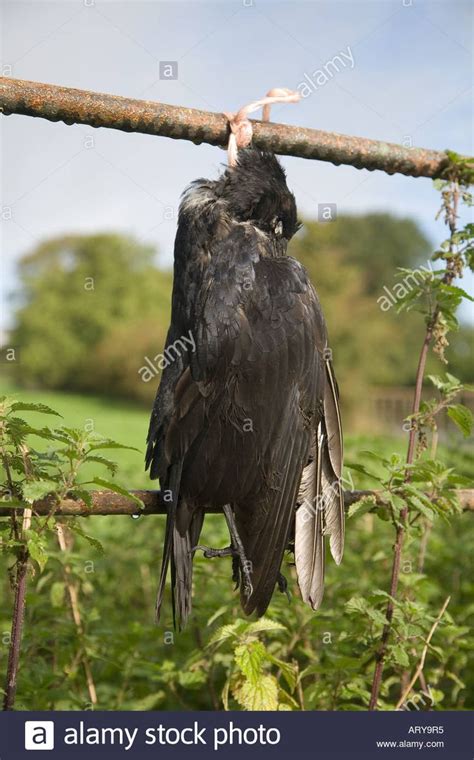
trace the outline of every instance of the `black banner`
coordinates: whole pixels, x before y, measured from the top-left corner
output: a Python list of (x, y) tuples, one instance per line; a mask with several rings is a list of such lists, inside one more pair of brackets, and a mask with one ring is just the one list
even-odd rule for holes
[(62, 760), (116, 760), (120, 758), (221, 758), (228, 760), (241, 757), (281, 759), (320, 758), (327, 760), (398, 758), (445, 758), (451, 760), (473, 760), (473, 713), (463, 712), (416, 712), (268, 712), (257, 713), (227, 712), (218, 713), (206, 712), (13, 712), (0, 714), (0, 760), (31, 759), (31, 751), (49, 751), (48, 758)]

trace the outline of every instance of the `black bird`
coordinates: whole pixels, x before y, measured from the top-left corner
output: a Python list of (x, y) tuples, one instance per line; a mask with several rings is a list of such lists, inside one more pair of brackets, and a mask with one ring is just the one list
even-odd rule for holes
[[(299, 228), (295, 200), (287, 185), (284, 171), (274, 155), (251, 148), (240, 150), (236, 166), (227, 168), (217, 181), (200, 179), (190, 184), (181, 202), (175, 248), (171, 323), (164, 353), (170, 360), (162, 375), (150, 420), (146, 460), (152, 478), (159, 478), (168, 513), (156, 611), (159, 618), (168, 568), (170, 564), (174, 618), (181, 629), (191, 612), (192, 564), (196, 547), (205, 549), (205, 556), (233, 555), (234, 578), (239, 584), (244, 613), (265, 613), (277, 583), (286, 588), (280, 569), (286, 548), (294, 550), (298, 582), (303, 600), (316, 609), (322, 601), (324, 577), (324, 535), (329, 535), (331, 552), (337, 564), (342, 560), (344, 533), (343, 493), (340, 481), (342, 465), (342, 438), (337, 389), (322, 311), (314, 289), (302, 264), (286, 254), (288, 242)], [(206, 507), (223, 509), (229, 529), (232, 546), (221, 550), (198, 547)]]

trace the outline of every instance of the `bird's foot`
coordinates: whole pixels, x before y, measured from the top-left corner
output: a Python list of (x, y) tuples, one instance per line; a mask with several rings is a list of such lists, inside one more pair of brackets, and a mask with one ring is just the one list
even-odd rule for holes
[(281, 593), (285, 593), (289, 602), (291, 601), (291, 596), (288, 588), (288, 584), (287, 580), (283, 574), (278, 572), (277, 581), (278, 588)]
[(231, 546), (218, 549), (204, 546), (200, 545), (196, 545), (191, 551), (193, 553), (198, 550), (203, 551), (203, 556), (206, 558), (210, 558), (230, 556), (234, 556), (235, 552)]
[(205, 558), (210, 558), (232, 556), (232, 579), (238, 589), (242, 579), (245, 596), (249, 598), (253, 591), (251, 579), (251, 563), (247, 560), (243, 551), (239, 552), (239, 550), (231, 546), (218, 549), (201, 545), (197, 545), (191, 550), (191, 554), (197, 551), (202, 551)]

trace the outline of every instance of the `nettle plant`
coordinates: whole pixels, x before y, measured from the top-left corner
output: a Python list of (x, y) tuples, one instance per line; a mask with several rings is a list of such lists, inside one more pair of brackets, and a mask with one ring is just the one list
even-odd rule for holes
[[(97, 550), (103, 551), (99, 541), (85, 532), (80, 518), (69, 518), (66, 525), (55, 519), (55, 513), (63, 498), (81, 500), (92, 508), (92, 498), (88, 486), (99, 486), (126, 496), (136, 501), (139, 508), (143, 506), (141, 501), (113, 481), (97, 476), (90, 478), (82, 477), (84, 467), (89, 465), (98, 466), (114, 476), (117, 468), (115, 463), (103, 455), (104, 450), (129, 448), (85, 429), (35, 427), (18, 414), (34, 412), (55, 416), (62, 416), (48, 406), (38, 403), (26, 403), (2, 397), (0, 401), (0, 457), (4, 478), (0, 486), (0, 506), (11, 511), (11, 520), (0, 522), (0, 547), (3, 554), (10, 559), (9, 576), (15, 597), (9, 646), (6, 687), (4, 693), (4, 709), (12, 709), (15, 698), (28, 571), (43, 571), (51, 556), (63, 566), (63, 580), (56, 582), (52, 591), (52, 605), (67, 592), (78, 637), (79, 658), (84, 666), (91, 703), (96, 701), (95, 689), (87, 654), (82, 642), (84, 630), (78, 603), (79, 584), (70, 567), (70, 551), (74, 534), (81, 536)], [(50, 509), (46, 517), (33, 516), (33, 503), (47, 498)], [(52, 553), (49, 537), (55, 533), (59, 552)], [(39, 450), (31, 441), (46, 441), (47, 450)]]
[[(417, 682), (424, 700), (429, 689), (423, 674), (423, 666), (429, 650), (442, 660), (443, 652), (432, 647), (430, 641), (438, 625), (454, 626), (454, 622), (447, 611), (449, 596), (437, 614), (423, 603), (424, 559), (432, 524), (436, 519), (447, 520), (460, 511), (455, 489), (470, 486), (470, 481), (458, 474), (437, 456), (439, 415), (444, 409), (464, 436), (470, 436), (474, 417), (470, 409), (455, 401), (461, 391), (471, 389), (447, 372), (440, 376), (429, 375), (427, 379), (437, 392), (437, 397), (421, 399), (429, 348), (445, 364), (449, 332), (458, 328), (456, 312), (463, 299), (473, 300), (463, 289), (454, 284), (455, 278), (461, 278), (466, 267), (474, 271), (474, 224), (470, 223), (457, 230), (459, 203), (472, 207), (472, 196), (468, 189), (473, 179), (472, 162), (450, 153), (450, 179), (436, 181), (435, 186), (441, 192), (442, 204), (437, 216), (442, 215), (449, 230), (449, 236), (431, 258), (441, 265), (420, 280), (412, 278), (417, 284), (399, 301), (398, 311), (416, 310), (424, 316), (426, 330), (418, 362), (412, 411), (403, 428), (409, 432), (408, 451), (405, 459), (397, 455), (387, 458), (373, 452), (366, 452), (367, 458), (378, 464), (377, 474), (364, 465), (354, 463), (351, 468), (369, 477), (379, 488), (381, 506), (376, 507), (374, 498), (366, 498), (351, 506), (349, 515), (353, 517), (372, 511), (392, 523), (395, 536), (389, 593), (378, 591), (375, 600), (355, 598), (348, 605), (351, 612), (365, 616), (382, 626), (379, 639), (371, 642), (375, 656), (375, 668), (369, 702), (369, 708), (392, 707), (397, 688), (396, 707), (403, 708), (413, 706), (413, 690)], [(419, 549), (416, 571), (401, 576), (402, 550), (412, 548), (418, 541)], [(392, 676), (382, 681), (385, 666), (392, 667)], [(428, 703), (432, 704), (443, 695), (429, 693)], [(399, 277), (409, 277), (415, 270), (402, 269)], [(398, 594), (400, 579), (403, 583), (402, 593)], [(409, 675), (418, 663), (411, 681)], [(394, 675), (402, 668), (402, 677)], [(459, 628), (459, 636), (466, 632)]]
[(288, 661), (276, 656), (275, 651), (279, 649), (278, 642), (270, 643), (262, 641), (262, 634), (269, 636), (288, 633), (286, 627), (278, 622), (265, 617), (251, 622), (238, 618), (232, 623), (222, 626), (214, 633), (208, 645), (215, 659), (226, 667), (227, 675), (222, 694), (223, 705), (226, 710), (238, 707), (251, 711), (268, 710), (293, 710), (301, 707), (294, 695), (297, 686), (298, 666), (296, 662)]

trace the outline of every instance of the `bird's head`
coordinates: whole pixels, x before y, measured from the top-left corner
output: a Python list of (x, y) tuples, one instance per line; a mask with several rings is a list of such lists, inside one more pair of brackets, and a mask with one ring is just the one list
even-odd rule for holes
[(229, 214), (238, 221), (248, 221), (269, 236), (273, 241), (280, 254), (286, 252), (287, 243), (299, 228), (295, 198), (288, 188), (284, 171), (274, 154), (248, 148), (239, 151), (237, 165), (227, 168), (222, 178), (221, 197), (227, 204)]

